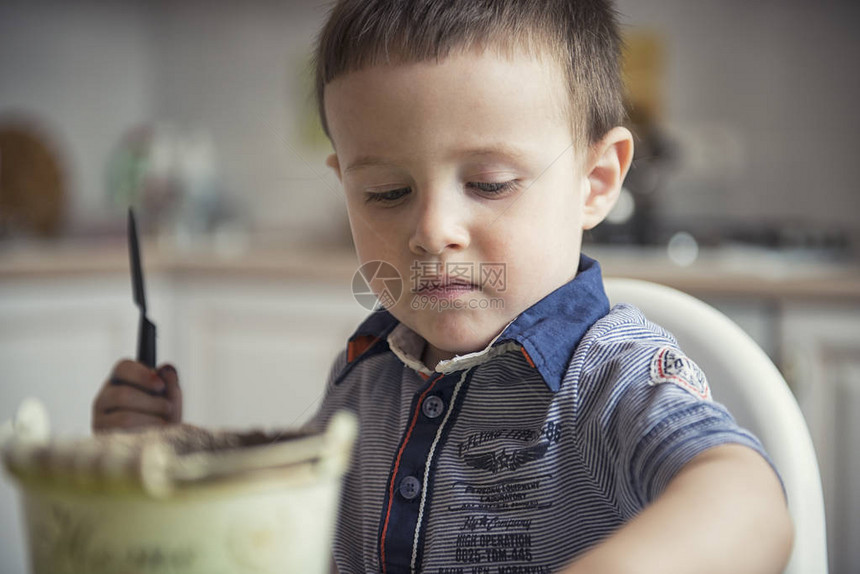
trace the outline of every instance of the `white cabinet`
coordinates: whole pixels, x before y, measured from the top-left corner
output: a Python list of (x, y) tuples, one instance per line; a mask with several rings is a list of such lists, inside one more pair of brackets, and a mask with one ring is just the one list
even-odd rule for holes
[(349, 284), (326, 284), (235, 282), (214, 284), (197, 280), (176, 282), (169, 312), (174, 327), (170, 335), (184, 391), (187, 420), (209, 426), (246, 427), (250, 426), (281, 427), (299, 424), (314, 412), (321, 398), (332, 361), (344, 347), (348, 337), (368, 312), (356, 302), (349, 290)]
[[(178, 369), (184, 394), (186, 421), (209, 426), (281, 426), (299, 423), (312, 413), (322, 393), (331, 362), (368, 311), (353, 299), (348, 282), (312, 283), (298, 281), (220, 280), (154, 274), (149, 282), (149, 316), (157, 325), (159, 362), (171, 361)], [(23, 398), (34, 395), (45, 402), (58, 433), (87, 433), (92, 399), (117, 359), (134, 356), (137, 318), (128, 278), (110, 275), (89, 278), (41, 279), (3, 283), (0, 292), (0, 420), (9, 419)]]
[(8, 420), (24, 397), (35, 396), (42, 400), (49, 410), (54, 428), (60, 432), (84, 433), (89, 431), (91, 402), (99, 386), (119, 357), (133, 354), (137, 317), (131, 298), (128, 277), (109, 276), (58, 279), (42, 278), (0, 283), (0, 421)]
[(821, 470), (827, 517), (828, 541), (831, 574), (856, 572), (860, 562), (860, 491), (856, 483), (860, 475), (860, 363), (860, 304), (793, 303), (786, 306), (783, 312), (781, 332), (785, 373), (793, 388), (806, 418), (815, 444)]

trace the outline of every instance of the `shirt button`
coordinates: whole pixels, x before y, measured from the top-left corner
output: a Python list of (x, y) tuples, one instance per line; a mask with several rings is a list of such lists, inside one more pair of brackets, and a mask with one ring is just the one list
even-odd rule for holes
[(419, 493), (421, 489), (421, 482), (415, 477), (411, 476), (407, 476), (400, 481), (399, 491), (402, 497), (408, 500), (414, 499)]
[(441, 398), (432, 394), (424, 400), (422, 407), (422, 411), (425, 416), (431, 419), (434, 419), (440, 416), (444, 410), (445, 406)]

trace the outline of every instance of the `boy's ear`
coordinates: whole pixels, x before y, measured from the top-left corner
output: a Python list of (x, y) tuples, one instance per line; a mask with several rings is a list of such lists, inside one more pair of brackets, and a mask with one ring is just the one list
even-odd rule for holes
[(339, 180), (342, 180), (341, 176), (341, 172), (338, 158), (336, 153), (331, 153), (327, 158), (325, 164), (334, 171), (337, 176)]
[(583, 229), (591, 229), (600, 223), (612, 209), (617, 200), (625, 177), (632, 161), (633, 153), (633, 136), (626, 127), (614, 127), (602, 139), (590, 148), (586, 170), (588, 185), (583, 207)]

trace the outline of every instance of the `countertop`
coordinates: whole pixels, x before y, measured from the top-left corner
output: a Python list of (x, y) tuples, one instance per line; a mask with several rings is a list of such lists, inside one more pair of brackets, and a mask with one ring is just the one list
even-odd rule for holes
[[(600, 260), (606, 277), (628, 277), (661, 283), (695, 295), (742, 297), (860, 300), (860, 264), (830, 261), (808, 253), (794, 254), (742, 248), (703, 250), (692, 265), (680, 266), (670, 261), (664, 249), (586, 246), (583, 251)], [(192, 249), (182, 249), (151, 240), (143, 240), (143, 261), (148, 273), (219, 279), (242, 279), (316, 281), (331, 282), (350, 281), (357, 268), (357, 260), (353, 250), (343, 247), (330, 249), (291, 247), (234, 245), (218, 247), (214, 244)], [(83, 242), (0, 244), (0, 282), (41, 279), (50, 279), (97, 274), (128, 274), (128, 252), (124, 241), (112, 240), (107, 242)]]

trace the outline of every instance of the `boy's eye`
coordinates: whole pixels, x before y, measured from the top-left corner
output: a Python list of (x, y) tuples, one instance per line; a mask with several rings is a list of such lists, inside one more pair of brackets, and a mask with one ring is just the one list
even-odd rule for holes
[[(510, 181), (497, 183), (479, 182), (468, 182), (466, 186), (488, 195), (501, 195), (514, 189), (518, 183), (514, 180)], [(366, 192), (366, 203), (393, 203), (407, 195), (411, 192), (411, 188), (400, 188), (396, 189), (376, 192)]]
[(512, 190), (516, 185), (516, 181), (509, 181), (505, 182), (496, 183), (476, 182), (469, 182), (467, 185), (476, 189), (481, 192), (489, 194), (500, 194)]
[(410, 189), (408, 188), (401, 188), (380, 192), (368, 192), (366, 195), (366, 203), (377, 202), (393, 202), (403, 197), (409, 193)]

